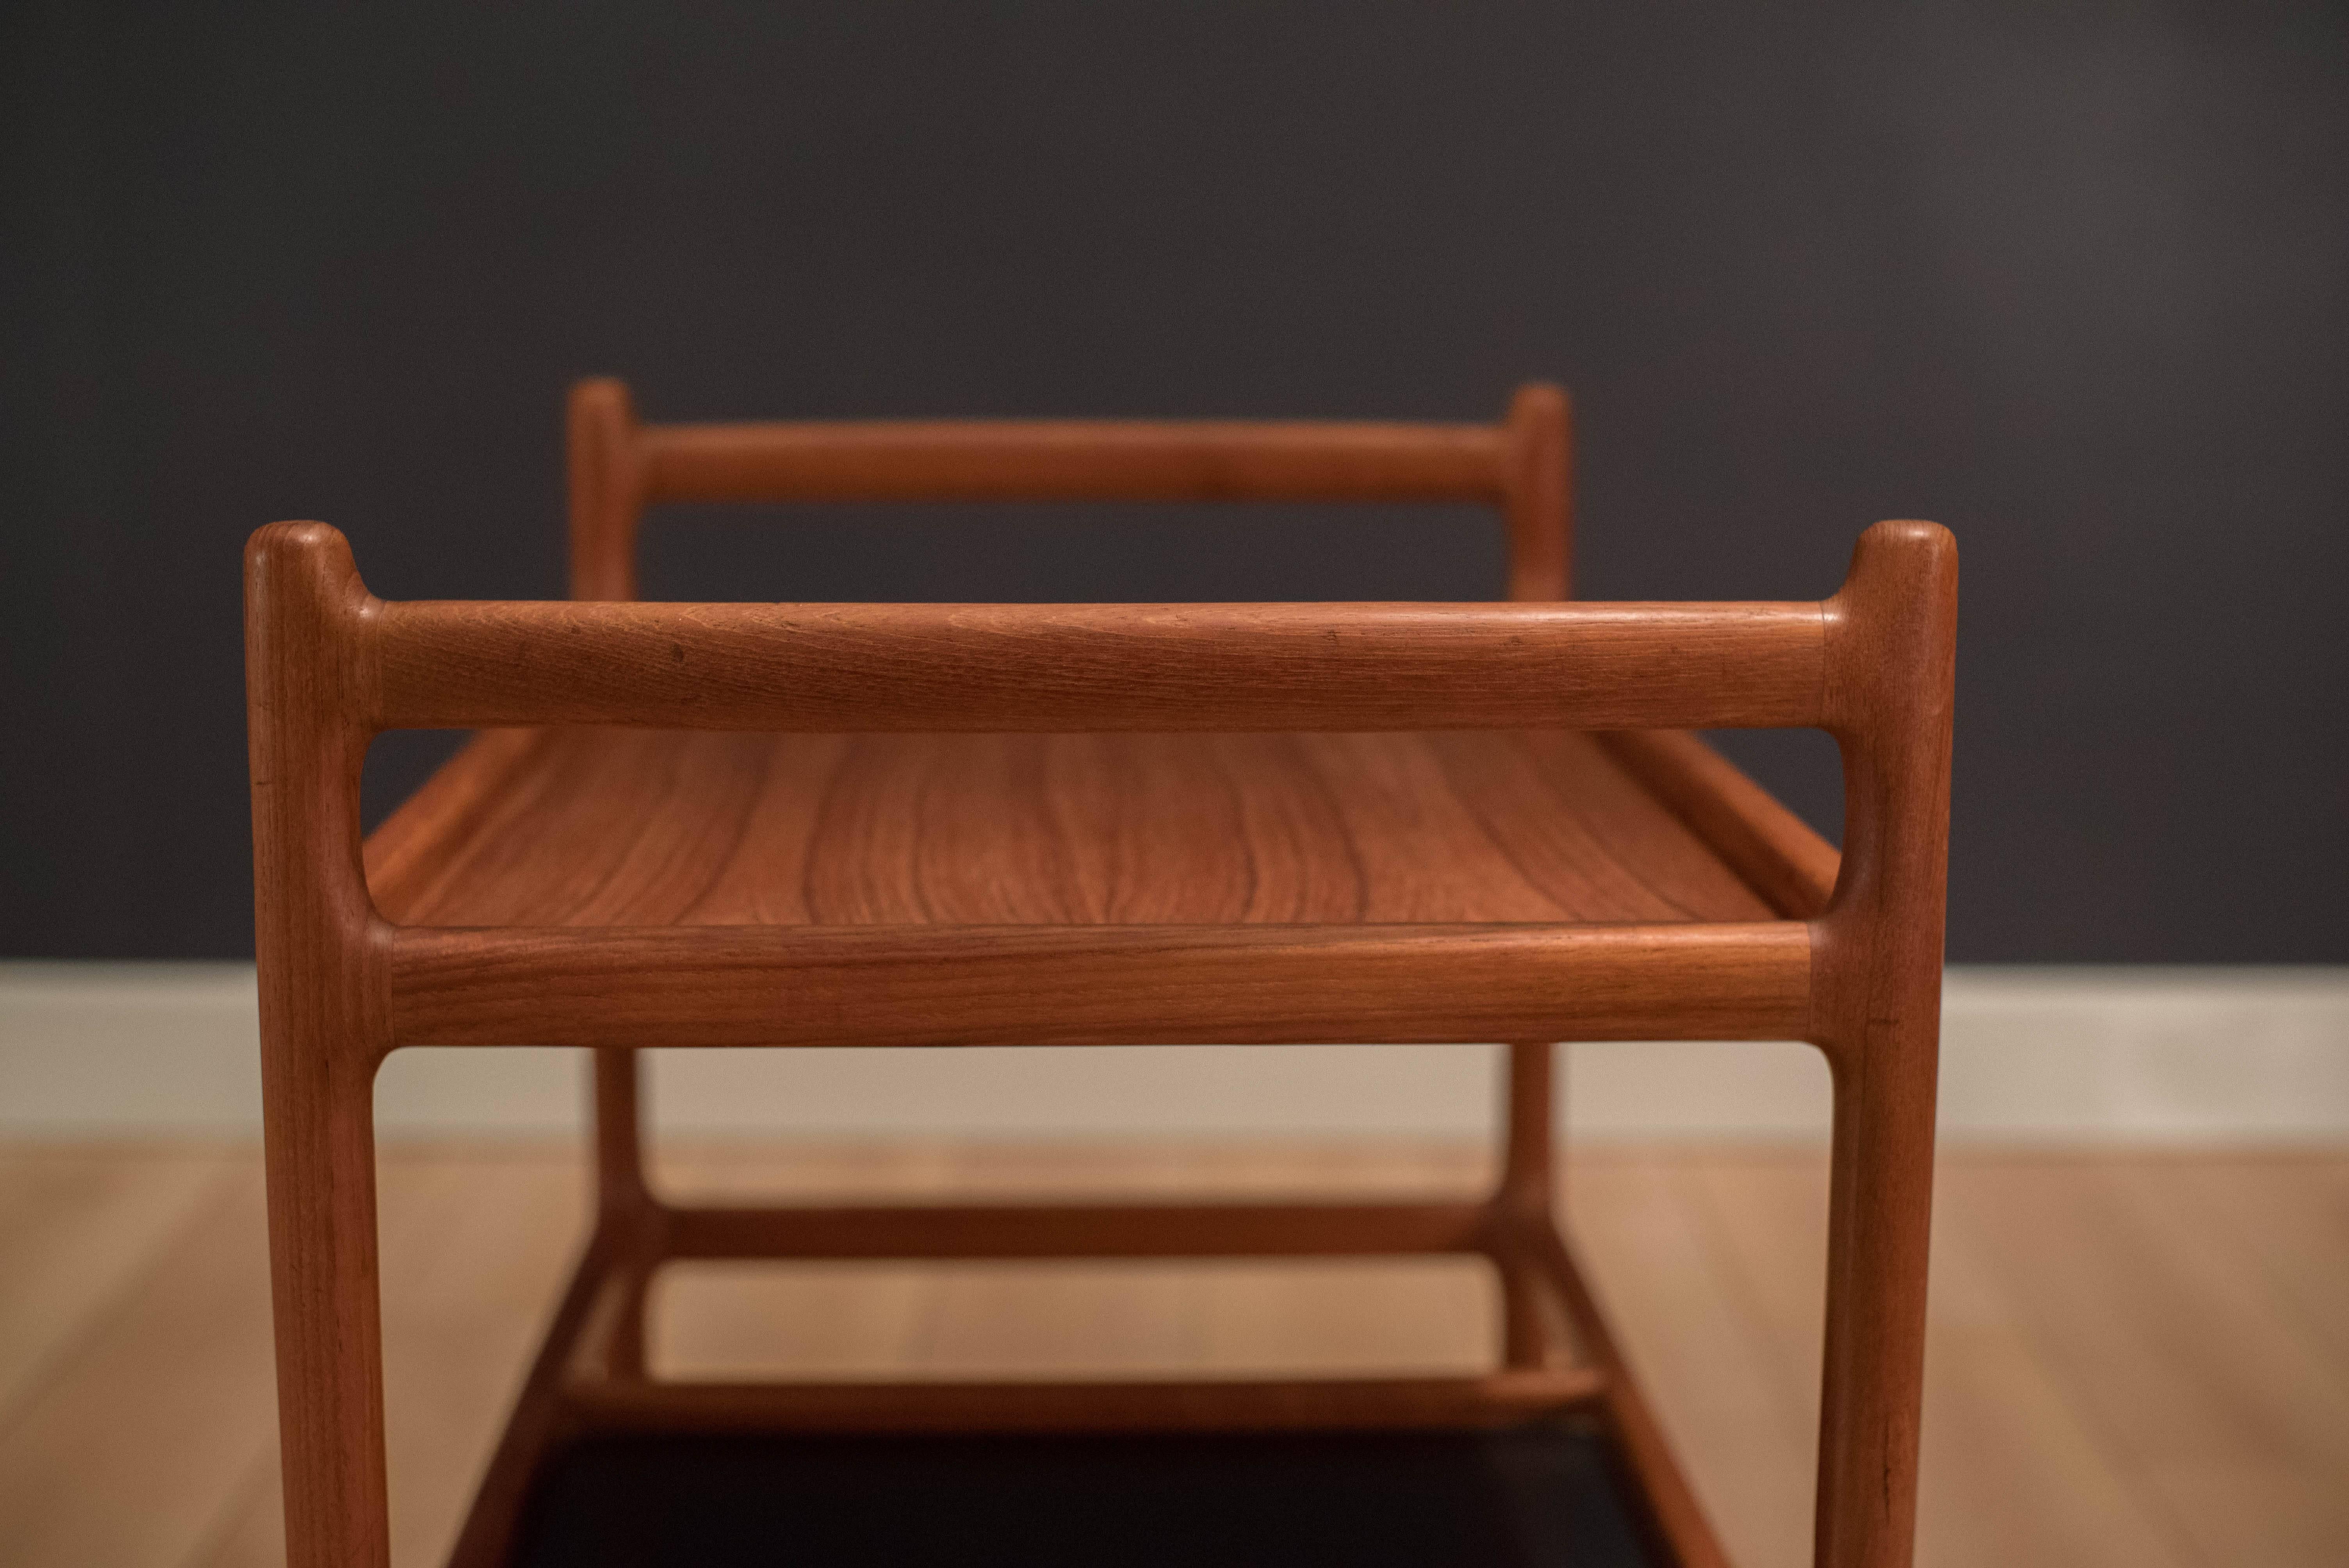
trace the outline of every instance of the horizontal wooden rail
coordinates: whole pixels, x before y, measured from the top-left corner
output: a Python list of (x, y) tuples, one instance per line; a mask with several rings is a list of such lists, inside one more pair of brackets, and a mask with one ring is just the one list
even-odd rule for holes
[(1604, 1377), (1588, 1368), (1500, 1371), (1480, 1377), (1391, 1379), (1013, 1383), (936, 1382), (763, 1384), (664, 1382), (582, 1377), (563, 1391), (571, 1416), (588, 1429), (636, 1431), (803, 1431), (882, 1433), (1018, 1432), (1131, 1432), (1496, 1428), (1513, 1425), (1603, 1398)]
[(1542, 1287), (1562, 1305), (1576, 1331), (1589, 1367), (1600, 1378), (1604, 1410), (1648, 1503), (1654, 1524), (1671, 1547), (1672, 1560), (1683, 1568), (1731, 1568), (1731, 1564), (1663, 1431), (1614, 1338), (1598, 1300), (1558, 1227), (1547, 1218), (1527, 1217), (1515, 1221), (1502, 1217), (1503, 1250), (1533, 1268)]
[(387, 932), (389, 1040), (396, 1045), (693, 1047), (1213, 1043), (1384, 1043), (1638, 1038), (1803, 1038), (1808, 1029), (1810, 930), (1797, 922), (1752, 924), (984, 927), (397, 928)]
[(1474, 1253), (1485, 1250), (1491, 1227), (1486, 1208), (1475, 1203), (1297, 1204), (1226, 1202), (1171, 1205), (1119, 1204), (770, 1207), (688, 1207), (666, 1210), (663, 1256), (672, 1258), (898, 1259), (1125, 1257), (1358, 1256)]
[(713, 729), (1044, 731), (1364, 730), (1537, 727), (1607, 729), (1810, 726), (1821, 719), (1825, 634), (1818, 603), (774, 604), (451, 601), (374, 603), (364, 625), (375, 660), (380, 728), (595, 724)]
[(1787, 919), (1809, 919), (1822, 913), (1829, 903), (1841, 867), (1839, 851), (1696, 735), (1681, 730), (1610, 731), (1598, 738), (1629, 770)]
[(760, 1383), (656, 1380), (624, 1366), (618, 1352), (635, 1286), (628, 1273), (589, 1259), (572, 1293), (591, 1292), (586, 1310), (573, 1315), (545, 1347), (559, 1369), (554, 1393), (569, 1430), (902, 1432), (1249, 1430), (1481, 1428), (1510, 1425), (1608, 1398), (1608, 1377), (1593, 1367), (1512, 1368), (1470, 1377), (1028, 1382), (932, 1381)]
[(1505, 432), (1490, 426), (1306, 422), (894, 421), (675, 425), (645, 427), (638, 435), (647, 501), (1185, 500), (1454, 500), (1498, 503), (1504, 495)]

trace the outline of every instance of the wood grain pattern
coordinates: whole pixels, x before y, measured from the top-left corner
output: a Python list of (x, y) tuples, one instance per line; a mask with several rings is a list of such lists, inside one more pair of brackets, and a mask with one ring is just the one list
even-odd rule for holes
[(1826, 911), (1840, 871), (1840, 852), (1696, 736), (1678, 730), (1611, 732), (1599, 738), (1609, 753), (1659, 800), (1670, 808), (1782, 916), (1806, 920)]
[(1930, 1219), (1954, 678), (1957, 553), (1951, 535), (1933, 523), (1893, 521), (1874, 525), (1859, 541), (1845, 586), (1828, 604), (1831, 653), (1826, 719), (1844, 753), (1847, 848), (1832, 902), (1814, 925), (1816, 1003), (1810, 1037), (1825, 1048), (1834, 1074), (1835, 1109), (1828, 1291), (1816, 1518), (1818, 1568), (1904, 1568), (1912, 1560)]
[(345, 628), (374, 705), (360, 716), (371, 728), (601, 724), (710, 729), (1041, 731), (1255, 730), (1258, 731), (1801, 727), (1822, 720), (1824, 618), (1817, 603), (709, 604), (543, 601), (369, 601), (350, 610)]
[(1799, 1037), (1809, 1024), (1810, 931), (1800, 923), (1741, 925), (1569, 926), (1337, 926), (403, 928), (389, 937), (390, 1037), (399, 1045), (680, 1047), (1438, 1043), (1491, 1039), (1778, 1039)]
[[(1918, 1555), (1920, 1568), (2183, 1568), (2236, 1561), (2276, 1568), (2336, 1568), (2349, 1554), (2340, 1476), (2349, 1472), (2349, 1160), (2338, 1152), (2007, 1150), (1949, 1149), (1939, 1171)], [(36, 1250), (0, 1270), (0, 1303), (20, 1321), (59, 1321), (57, 1353), (0, 1408), (0, 1556), (16, 1568), (282, 1568), (259, 1151), (249, 1145), (0, 1145), (0, 1182), (23, 1201), (12, 1235), (78, 1233), (94, 1255), (146, 1254), (113, 1290), (92, 1295), (83, 1263)], [(1495, 1344), (1490, 1298), (1461, 1300), (1473, 1261), (1423, 1264), (691, 1264), (656, 1313), (657, 1362), (678, 1376), (911, 1378), (1268, 1373), (1306, 1366), (1380, 1377), (1490, 1366)], [(1738, 1568), (1793, 1568), (1810, 1561), (1809, 1480), (1825, 1256), (1825, 1150), (1607, 1144), (1568, 1154), (1562, 1200), (1620, 1337)], [(383, 1279), (394, 1568), (441, 1564), (588, 1212), (585, 1152), (574, 1143), (385, 1144)], [(1472, 1201), (1494, 1178), (1493, 1150), (1469, 1142), (854, 1144), (741, 1140), (666, 1148), (678, 1186), (750, 1202), (1083, 1202), (1118, 1193), (1289, 1201), (1310, 1195)], [(159, 1164), (186, 1171), (205, 1196), (167, 1222), (136, 1202)], [(66, 1161), (87, 1176), (19, 1181)]]
[(289, 1558), (295, 1568), (383, 1568), (388, 1559), (372, 1120), (373, 1070), (387, 1045), (377, 927), (359, 862), (358, 783), (367, 740), (364, 657), (346, 630), (364, 611), (365, 593), (342, 537), (319, 524), (278, 523), (257, 531), (245, 552), (246, 647), (264, 1116)]
[[(298, 1568), (386, 1560), (368, 1077), (396, 1044), (574, 1044), (597, 1047), (598, 1227), (486, 1484), (460, 1560), (493, 1562), (536, 1453), (594, 1408), (640, 1420), (1118, 1424), (1397, 1421), (1525, 1408), (1528, 1389), (1598, 1394), (1680, 1559), (1711, 1565), (1719, 1551), (1550, 1216), (1547, 1042), (1589, 1037), (1810, 1037), (1829, 1055), (1837, 1096), (1816, 1537), (1819, 1568), (1906, 1568), (1913, 1530), (1947, 801), (1955, 555), (1931, 524), (1881, 523), (1862, 538), (1845, 589), (1825, 603), (1569, 604), (1568, 407), (1554, 388), (1526, 388), (1503, 428), (1066, 424), (641, 427), (616, 383), (593, 383), (572, 401), (574, 602), (384, 603), (367, 593), (342, 537), (315, 523), (264, 529), (247, 553), (255, 866), (290, 1561)], [(969, 1388), (959, 1414), (884, 1389), (665, 1389), (646, 1376), (644, 1303), (672, 1226), (643, 1180), (635, 1046), (1475, 1040), (1512, 1046), (1512, 1156), (1484, 1223), (1505, 1284), (1506, 1368), (1469, 1383), (1230, 1389)], [(1508, 520), (1511, 605), (649, 605), (632, 603), (636, 524), (647, 500), (1480, 498)], [(1847, 856), (1836, 864), (1733, 770), (1673, 728), (1817, 725), (1846, 755)], [(372, 732), (402, 726), (533, 728), (481, 741), (363, 852), (356, 829), (357, 765)], [(1162, 1206), (1124, 1219), (1189, 1245), (1199, 1219)], [(1552, 1322), (1593, 1358), (1586, 1369), (1549, 1366)], [(582, 724), (724, 735), (573, 735)], [(1610, 739), (1449, 731), (1623, 731)], [(741, 1224), (789, 1243), (794, 1221)]]
[(640, 434), (646, 501), (956, 501), (1026, 500), (1199, 501), (1499, 500), (1502, 493), (1500, 434), (1490, 426), (1297, 421), (1009, 421), (757, 422), (649, 427)]
[(153, 1252), (232, 1176), (244, 1174), (228, 1155), (217, 1150), (34, 1147), (0, 1150), (0, 1258), (5, 1259), (6, 1288), (0, 1288), (0, 1413), (39, 1382), (92, 1317), (121, 1297), (153, 1264)]
[[(233, 1160), (175, 1225), (165, 1231), (143, 1280), (84, 1319), (52, 1375), (24, 1387), (0, 1413), (0, 1559), (14, 1568), (78, 1568), (81, 1564), (183, 1561), (200, 1551), (225, 1495), (270, 1454), (273, 1435), (263, 1184), (251, 1159)], [(0, 1294), (29, 1293), (44, 1283), (12, 1258), (0, 1264)]]
[(1509, 522), (1513, 598), (1566, 598), (1569, 546), (1570, 425), (1564, 393), (1542, 383), (1520, 388), (1504, 426), (1316, 421), (804, 421), (644, 426), (624, 383), (601, 377), (576, 383), (567, 403), (574, 600), (631, 600), (636, 596), (636, 540), (644, 507), (656, 502), (967, 501), (1477, 501), (1499, 506)]
[(1588, 738), (1568, 733), (1301, 736), (819, 736), (572, 730), (485, 735), (371, 838), (365, 859), (376, 906), (395, 923), (418, 925), (1061, 924), (1507, 922), (1634, 923), (1766, 921), (1774, 911)]

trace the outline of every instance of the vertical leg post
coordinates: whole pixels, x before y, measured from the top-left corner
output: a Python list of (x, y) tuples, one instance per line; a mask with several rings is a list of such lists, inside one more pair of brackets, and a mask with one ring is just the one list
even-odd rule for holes
[(627, 1308), (611, 1343), (611, 1366), (616, 1375), (640, 1378), (646, 1372), (646, 1302), (649, 1277), (660, 1252), (659, 1212), (645, 1179), (643, 1158), (639, 1054), (629, 1048), (604, 1048), (594, 1051), (594, 1106), (599, 1233), (607, 1240), (628, 1283)]
[(1844, 588), (1827, 605), (1826, 719), (1845, 755), (1846, 849), (1833, 900), (1813, 927), (1813, 1038), (1826, 1050), (1835, 1078), (1835, 1119), (1826, 1336), (1815, 1535), (1817, 1568), (1907, 1568), (1912, 1560), (1925, 1333), (1953, 690), (1956, 550), (1947, 531), (1926, 522), (1881, 522), (1863, 535)]
[(1833, 1170), (1830, 1181), (1829, 1280), (1816, 1523), (1816, 1559), (1822, 1568), (1902, 1568), (1912, 1557), (1926, 1309), (1933, 1150), (1935, 1028), (1927, 1019), (1888, 1031), (1836, 1063)]
[(1572, 511), (1571, 489), (1572, 439), (1570, 406), (1564, 391), (1554, 386), (1532, 382), (1519, 388), (1509, 408), (1502, 476), (1503, 509), (1508, 531), (1508, 597), (1515, 601), (1564, 600), (1571, 596)]
[[(634, 600), (636, 594), (636, 534), (645, 498), (645, 466), (634, 403), (624, 382), (606, 377), (579, 381), (571, 388), (565, 410), (572, 598), (578, 600)], [(596, 1163), (598, 1242), (629, 1284), (626, 1313), (611, 1344), (613, 1370), (620, 1376), (641, 1377), (645, 1371), (645, 1299), (650, 1274), (658, 1263), (660, 1211), (647, 1189), (643, 1168), (639, 1064), (633, 1049), (599, 1049), (594, 1053), (593, 1107)]]
[(634, 408), (626, 386), (613, 378), (595, 378), (578, 382), (570, 390), (566, 418), (572, 598), (583, 600), (631, 600), (636, 597), (636, 532), (644, 496), (644, 469)]
[(341, 535), (317, 523), (277, 523), (256, 532), (246, 552), (246, 642), (266, 1181), (289, 1568), (385, 1568), (388, 1559), (372, 1110), (374, 1070), (388, 1048), (378, 930), (359, 863), (358, 777), (373, 726), (366, 641), (367, 599)]
[(289, 1568), (375, 1568), (388, 1562), (387, 1466), (385, 1457), (371, 1085), (367, 1077), (336, 1069), (316, 1039), (278, 1019), (264, 1030), (264, 1134), (281, 1433)]
[[(1554, 1047), (1547, 1043), (1513, 1043), (1507, 1047), (1503, 1168), (1494, 1202), (1512, 1235), (1526, 1235), (1529, 1227), (1554, 1226)], [(1549, 1337), (1543, 1310), (1544, 1296), (1530, 1262), (1506, 1251), (1499, 1260), (1504, 1310), (1504, 1352), (1506, 1366), (1537, 1368), (1549, 1360)]]

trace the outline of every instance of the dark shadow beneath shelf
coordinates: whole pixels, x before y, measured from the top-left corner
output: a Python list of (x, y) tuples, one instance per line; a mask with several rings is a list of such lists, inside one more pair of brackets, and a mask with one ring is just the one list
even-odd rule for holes
[(583, 1441), (549, 1459), (524, 1517), (515, 1563), (535, 1568), (646, 1568), (657, 1563), (774, 1568), (956, 1568), (1246, 1564), (1276, 1568), (1655, 1568), (1666, 1560), (1650, 1547), (1625, 1467), (1592, 1425), (1552, 1422), (1500, 1432), (1123, 1437), (613, 1437)]

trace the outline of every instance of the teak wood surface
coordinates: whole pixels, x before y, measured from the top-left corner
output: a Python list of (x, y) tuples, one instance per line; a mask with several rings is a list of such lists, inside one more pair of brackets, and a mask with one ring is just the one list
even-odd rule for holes
[[(1590, 1405), (1624, 1448), (1658, 1540), (1683, 1564), (1722, 1556), (1599, 1311), (1552, 1214), (1551, 1042), (1587, 1038), (1806, 1038), (1826, 1053), (1837, 1097), (1816, 1559), (1825, 1568), (1906, 1564), (1913, 1526), (1946, 836), (1956, 552), (1933, 524), (1881, 523), (1863, 536), (1842, 591), (1817, 603), (1568, 603), (1568, 411), (1555, 388), (1526, 387), (1502, 426), (1049, 423), (640, 427), (618, 383), (587, 382), (571, 401), (572, 602), (385, 603), (367, 593), (341, 535), (316, 522), (264, 527), (247, 550), (247, 639), (268, 1175), (289, 1556), (297, 1568), (384, 1564), (388, 1552), (373, 1190), (372, 1074), (402, 1044), (595, 1047), (599, 1220), (459, 1542), (458, 1564), (501, 1562), (534, 1464), (552, 1444), (596, 1429), (1010, 1429), (1502, 1424)], [(1498, 1040), (1511, 1045), (1504, 1177), (1486, 1203), (737, 1211), (662, 1202), (645, 1183), (635, 1047)], [(1502, 1283), (1504, 1363), (1482, 1377), (1413, 1381), (813, 1387), (661, 1381), (646, 1369), (644, 1306), (653, 1274), (670, 1257), (1286, 1254), (1341, 1252), (1482, 1255)], [(1071, 498), (1483, 500), (1501, 509), (1512, 545), (1507, 605), (720, 605), (633, 603), (636, 521), (649, 501)], [(1842, 857), (1685, 730), (1731, 725), (1826, 727), (1846, 759)], [(409, 726), (486, 731), (363, 846), (357, 772), (374, 734)]]

